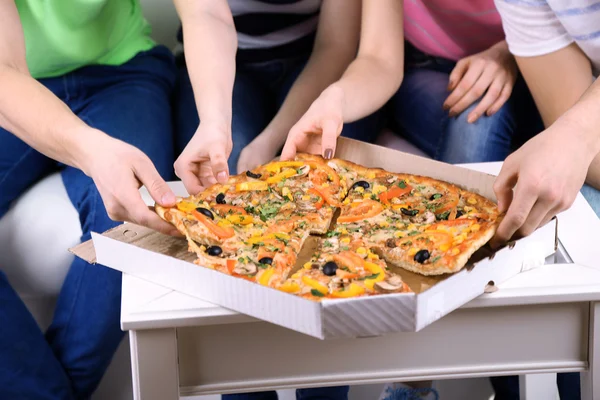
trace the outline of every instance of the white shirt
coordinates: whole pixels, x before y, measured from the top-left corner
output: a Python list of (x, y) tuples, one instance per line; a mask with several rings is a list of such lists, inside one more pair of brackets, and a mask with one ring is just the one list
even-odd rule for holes
[(575, 42), (592, 62), (595, 77), (600, 71), (600, 2), (596, 0), (495, 0), (496, 7), (501, 15), (508, 45), (510, 50), (514, 55), (523, 57), (544, 55), (562, 49)]

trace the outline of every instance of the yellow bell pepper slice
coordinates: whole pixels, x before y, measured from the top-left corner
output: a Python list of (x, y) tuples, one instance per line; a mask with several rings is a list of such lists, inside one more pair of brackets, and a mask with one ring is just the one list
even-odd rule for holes
[(311, 287), (319, 292), (324, 295), (328, 293), (329, 291), (328, 287), (322, 284), (316, 280), (311, 278), (307, 276), (302, 276), (302, 281), (307, 285)]
[(241, 225), (247, 225), (253, 223), (254, 221), (253, 217), (250, 215), (231, 214), (226, 216), (226, 219), (230, 222), (234, 224)]
[(285, 281), (279, 288), (280, 290), (285, 292), (288, 293), (296, 293), (300, 291), (300, 287), (297, 283), (290, 281)]
[(263, 191), (268, 190), (268, 183), (264, 181), (251, 181), (247, 182), (243, 182), (236, 185), (236, 191)]
[(374, 263), (369, 262), (365, 262), (365, 268), (373, 275), (378, 274), (375, 278), (370, 279), (366, 279), (364, 282), (366, 287), (370, 290), (374, 290), (374, 283), (382, 281), (385, 279), (385, 273), (382, 267)]
[(354, 283), (351, 283), (347, 289), (342, 291), (335, 292), (331, 293), (332, 297), (341, 298), (349, 298), (359, 296), (365, 293), (365, 289), (362, 287)]
[(196, 209), (197, 205), (193, 203), (188, 201), (180, 201), (180, 202), (176, 204), (177, 209), (183, 212), (189, 213)]
[(289, 235), (285, 233), (273, 233), (262, 236), (255, 236), (248, 239), (247, 242), (248, 244), (253, 245), (264, 241), (270, 239), (278, 239), (288, 241), (290, 240), (290, 235)]
[(264, 286), (268, 286), (269, 282), (275, 271), (275, 269), (274, 268), (270, 268), (265, 270), (264, 271), (261, 275), (258, 281), (258, 283)]
[(300, 161), (282, 161), (274, 163), (273, 163), (267, 166), (266, 165), (266, 170), (273, 173), (278, 173), (280, 172), (282, 168), (296, 168), (301, 167), (305, 165), (305, 163)]
[(267, 178), (267, 183), (271, 184), (273, 183), (277, 183), (292, 176), (297, 174), (296, 170), (294, 169), (288, 169), (271, 177)]

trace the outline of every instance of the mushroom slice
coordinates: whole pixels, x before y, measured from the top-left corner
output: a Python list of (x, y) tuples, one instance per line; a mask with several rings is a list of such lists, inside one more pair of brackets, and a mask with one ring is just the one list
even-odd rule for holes
[(375, 287), (381, 292), (386, 293), (396, 292), (404, 287), (403, 282), (401, 278), (397, 276), (393, 276), (389, 278), (389, 279), (375, 283)]
[(309, 165), (305, 165), (297, 169), (298, 173), (297, 174), (292, 176), (293, 177), (300, 177), (304, 176), (308, 174), (310, 170), (310, 166)]
[(257, 273), (257, 268), (255, 264), (251, 263), (246, 263), (248, 264), (243, 264), (239, 265), (239, 264), (234, 268), (233, 272), (238, 274), (241, 275), (252, 275)]

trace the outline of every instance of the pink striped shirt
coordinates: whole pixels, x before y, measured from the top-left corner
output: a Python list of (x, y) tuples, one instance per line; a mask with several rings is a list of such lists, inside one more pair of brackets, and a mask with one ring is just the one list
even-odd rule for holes
[(404, 27), (406, 39), (418, 49), (432, 56), (437, 56), (457, 61), (462, 58), (482, 51), (503, 40), (504, 34), (500, 16), (496, 10), (493, 0), (404, 0)]

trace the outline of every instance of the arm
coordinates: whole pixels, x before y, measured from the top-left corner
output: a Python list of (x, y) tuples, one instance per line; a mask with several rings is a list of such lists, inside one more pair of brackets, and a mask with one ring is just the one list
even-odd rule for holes
[(276, 139), (278, 149), (282, 146), (289, 131), (311, 104), (327, 86), (339, 79), (356, 54), (360, 27), (360, 0), (325, 0), (321, 9), (317, 34), (313, 50), (306, 66), (295, 82), (276, 116), (266, 128), (264, 133)]
[[(173, 228), (160, 219), (145, 206), (138, 192), (139, 182), (146, 185), (155, 201), (165, 206), (173, 205), (175, 201), (174, 195), (155, 169), (150, 160), (139, 150), (88, 126), (71, 112), (69, 108), (42, 85), (30, 76), (26, 61), (24, 35), (15, 3), (11, 1), (2, 1), (0, 5), (0, 13), (3, 17), (0, 26), (0, 126), (15, 135), (35, 149), (49, 157), (79, 169), (94, 180), (105, 203), (109, 216), (114, 219), (136, 222), (167, 233), (173, 232)], [(111, 186), (115, 176), (120, 176), (119, 181)]]
[(216, 178), (220, 181), (227, 181), (227, 158), (231, 150), (232, 93), (235, 74), (235, 56), (237, 49), (237, 35), (230, 9), (226, 0), (197, 1), (175, 0), (175, 5), (183, 26), (185, 56), (199, 117), (201, 123), (197, 132), (175, 164), (175, 171), (184, 182), (189, 192), (196, 193), (205, 186), (216, 182)]
[[(593, 82), (592, 68), (589, 60), (577, 45), (572, 44), (567, 47), (552, 53), (535, 57), (517, 57), (517, 62), (531, 92), (546, 127), (549, 127), (574, 106), (588, 90), (580, 105), (576, 106), (565, 118), (572, 119), (573, 123), (584, 124), (579, 133), (584, 134), (583, 141), (600, 139), (600, 115), (597, 111), (600, 104), (600, 90), (597, 83), (590, 88)], [(592, 162), (588, 171), (586, 182), (596, 188), (600, 188), (600, 155), (599, 153)], [(556, 77), (566, 77), (570, 79), (556, 79)], [(590, 109), (589, 103), (597, 105)]]
[(374, 112), (383, 106), (398, 89), (403, 77), (404, 47), (403, 24), (403, 1), (395, 0), (362, 1), (362, 9), (360, 43), (357, 57), (350, 65), (340, 79), (331, 85), (314, 101), (309, 109), (290, 131), (282, 153), (282, 159), (293, 158), (297, 151), (321, 154), (326, 158), (330, 158), (334, 155), (337, 138), (341, 132), (344, 122), (353, 122)]
[(343, 98), (343, 118), (345, 122), (352, 122), (371, 114), (383, 106), (399, 88), (403, 78), (404, 56), (403, 11), (403, 1), (391, 0), (367, 1), (363, 0), (362, 11), (360, 43), (357, 57), (350, 65), (340, 80), (331, 86), (331, 90), (339, 90)]

